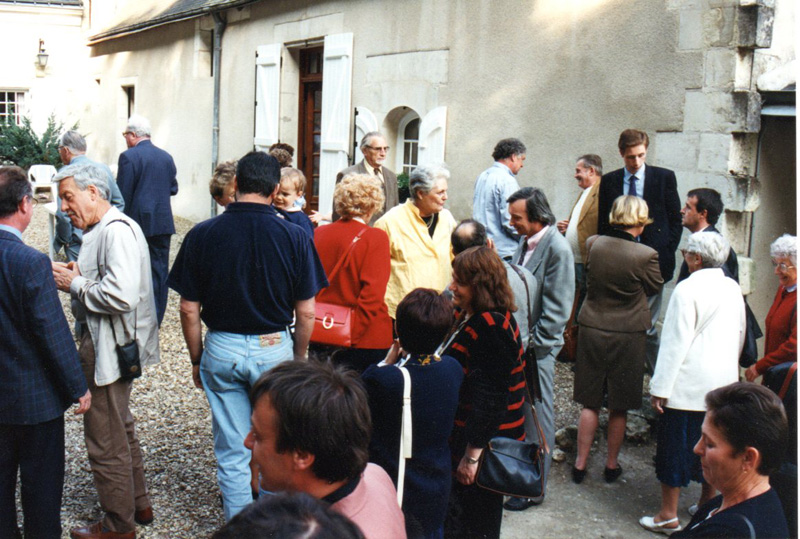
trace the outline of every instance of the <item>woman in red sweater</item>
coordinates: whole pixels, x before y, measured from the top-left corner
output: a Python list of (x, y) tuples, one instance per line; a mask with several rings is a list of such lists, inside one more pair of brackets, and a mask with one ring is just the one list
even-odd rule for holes
[(759, 376), (764, 374), (770, 367), (781, 363), (797, 361), (797, 301), (796, 297), (797, 283), (797, 271), (796, 267), (797, 251), (797, 240), (795, 236), (785, 234), (772, 243), (770, 252), (775, 273), (778, 277), (780, 284), (774, 301), (766, 318), (764, 357), (746, 370), (745, 375), (748, 381), (752, 381)]
[(367, 175), (352, 175), (344, 178), (336, 187), (334, 193), (334, 208), (340, 219), (329, 225), (321, 226), (316, 229), (314, 237), (315, 245), (326, 273), (330, 276), (332, 271), (342, 257), (347, 256), (327, 288), (323, 289), (316, 297), (316, 301), (352, 307), (354, 309), (351, 321), (351, 348), (336, 350), (333, 354), (333, 362), (343, 364), (361, 373), (370, 365), (383, 359), (392, 343), (392, 324), (384, 298), (390, 273), (389, 237), (384, 231), (367, 226), (374, 212), (383, 207), (384, 199), (383, 188), (377, 180)]

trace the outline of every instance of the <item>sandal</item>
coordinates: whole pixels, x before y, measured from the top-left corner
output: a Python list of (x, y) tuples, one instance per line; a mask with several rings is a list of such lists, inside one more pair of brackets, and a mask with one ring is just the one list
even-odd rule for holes
[[(649, 531), (656, 533), (661, 533), (666, 535), (670, 535), (675, 532), (682, 530), (678, 516), (669, 520), (658, 522), (655, 521), (655, 517), (645, 516), (640, 519), (639, 523), (641, 526)], [(678, 523), (677, 527), (668, 527), (668, 524)]]

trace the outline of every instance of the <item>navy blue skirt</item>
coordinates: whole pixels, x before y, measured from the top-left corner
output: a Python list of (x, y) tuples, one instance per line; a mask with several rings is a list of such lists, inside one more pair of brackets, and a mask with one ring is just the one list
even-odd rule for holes
[(671, 487), (685, 487), (689, 485), (690, 480), (704, 484), (700, 459), (693, 451), (695, 445), (701, 437), (701, 428), (705, 416), (705, 412), (678, 410), (664, 407), (664, 413), (659, 418), (657, 437), (656, 464), (656, 473), (658, 481)]

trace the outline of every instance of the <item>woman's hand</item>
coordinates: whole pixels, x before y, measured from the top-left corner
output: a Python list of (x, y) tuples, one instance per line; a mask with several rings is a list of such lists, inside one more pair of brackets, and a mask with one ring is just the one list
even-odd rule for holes
[(387, 354), (382, 363), (385, 365), (393, 365), (397, 363), (399, 359), (403, 354), (403, 351), (399, 343), (399, 339), (395, 339), (392, 344)]
[(660, 414), (664, 413), (663, 407), (665, 406), (668, 399), (663, 398), (654, 396), (651, 396), (650, 400), (653, 408)]
[(752, 382), (759, 376), (759, 374), (756, 369), (755, 364), (746, 369), (745, 373), (745, 377), (747, 381)]
[(465, 453), (460, 462), (455, 473), (456, 479), (458, 482), (464, 485), (470, 485), (474, 483), (476, 479), (478, 467), (478, 461), (482, 452), (482, 449), (476, 449), (468, 446)]

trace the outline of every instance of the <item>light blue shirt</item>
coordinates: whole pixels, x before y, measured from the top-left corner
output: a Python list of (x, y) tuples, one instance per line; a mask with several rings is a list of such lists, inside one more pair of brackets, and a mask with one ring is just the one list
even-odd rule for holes
[(644, 163), (637, 171), (635, 175), (631, 174), (628, 169), (623, 167), (624, 172), (623, 185), (623, 194), (627, 195), (629, 191), (630, 179), (633, 175), (637, 194), (638, 197), (643, 198), (645, 179), (645, 170), (646, 166)]
[(496, 249), (501, 258), (512, 256), (517, 248), (519, 241), (519, 236), (510, 224), (507, 199), (520, 188), (516, 177), (507, 166), (496, 161), (492, 166), (480, 174), (476, 181), (473, 202), (473, 219), (481, 223), (486, 227), (488, 237), (494, 241)]
[(21, 240), (22, 240), (22, 233), (17, 229), (11, 226), (0, 224), (0, 230), (6, 231), (14, 235)]

